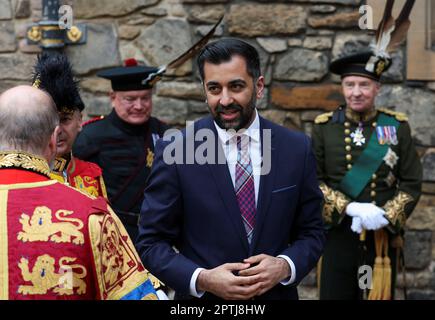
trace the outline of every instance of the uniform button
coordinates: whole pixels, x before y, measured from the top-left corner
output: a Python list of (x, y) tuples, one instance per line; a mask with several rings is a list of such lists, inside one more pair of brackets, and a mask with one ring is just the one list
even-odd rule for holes
[(350, 164), (348, 164), (347, 167), (348, 170), (351, 170), (352, 169), (352, 165)]
[(377, 179), (377, 175), (375, 174), (373, 174), (372, 177), (373, 180), (376, 180)]
[(348, 154), (346, 156), (346, 160), (350, 162), (351, 160), (352, 162), (352, 155)]
[(350, 129), (345, 129), (344, 133), (345, 131), (345, 135), (350, 135), (351, 132)]
[(375, 189), (377, 185), (375, 184), (377, 183), (371, 183), (371, 188), (374, 189)]
[(351, 122), (345, 122), (344, 124), (346, 128), (349, 128), (351, 124), (349, 123)]
[(352, 140), (350, 139), (352, 138), (347, 137), (346, 136), (345, 141), (346, 144), (350, 144)]
[(376, 191), (371, 191), (370, 195), (372, 196), (370, 197), (376, 197)]
[(352, 150), (351, 145), (350, 147), (349, 145), (345, 147), (345, 149), (348, 153), (349, 152)]

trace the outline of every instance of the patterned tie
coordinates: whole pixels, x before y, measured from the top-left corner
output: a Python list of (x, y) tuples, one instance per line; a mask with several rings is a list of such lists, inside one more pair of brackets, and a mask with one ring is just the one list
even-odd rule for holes
[(249, 244), (251, 243), (253, 231), (255, 224), (256, 207), (255, 200), (255, 189), (252, 165), (248, 150), (249, 146), (249, 137), (243, 134), (243, 137), (237, 136), (237, 150), (238, 150), (236, 167), (235, 190), (239, 206), (242, 216)]

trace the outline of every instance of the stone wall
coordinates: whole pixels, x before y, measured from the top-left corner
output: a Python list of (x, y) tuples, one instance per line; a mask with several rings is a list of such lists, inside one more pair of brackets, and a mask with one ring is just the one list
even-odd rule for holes
[[(102, 68), (119, 65), (126, 58), (133, 57), (152, 65), (161, 65), (167, 63), (197, 40), (225, 13), (225, 19), (215, 36), (236, 36), (245, 39), (259, 50), (267, 85), (266, 96), (258, 103), (261, 114), (278, 123), (310, 134), (315, 116), (327, 110), (332, 110), (342, 101), (338, 79), (327, 72), (330, 61), (339, 55), (367, 45), (371, 38), (358, 29), (358, 7), (362, 4), (360, 0), (262, 0), (240, 1), (218, 0), (68, 0), (64, 2), (73, 6), (75, 20), (88, 24), (88, 40), (86, 45), (69, 47), (66, 51), (74, 64), (74, 70), (80, 77), (88, 117), (108, 113), (111, 108), (107, 95), (109, 83), (96, 77), (95, 73)], [(424, 195), (408, 223), (406, 239), (409, 297), (419, 299), (435, 299), (435, 208), (435, 131), (432, 126), (435, 121), (435, 83), (407, 82), (405, 71), (406, 53), (402, 50), (394, 56), (394, 67), (387, 73), (378, 105), (393, 106), (409, 115), (414, 137), (424, 164)], [(25, 45), (26, 25), (41, 18), (41, 0), (0, 0), (0, 92), (16, 84), (29, 83), (31, 68), (39, 47)], [(154, 102), (154, 115), (174, 125), (183, 126), (186, 120), (201, 118), (207, 111), (194, 63), (188, 63), (166, 76), (157, 86)], [(315, 271), (305, 279), (301, 292), (302, 298), (313, 299), (317, 297)]]

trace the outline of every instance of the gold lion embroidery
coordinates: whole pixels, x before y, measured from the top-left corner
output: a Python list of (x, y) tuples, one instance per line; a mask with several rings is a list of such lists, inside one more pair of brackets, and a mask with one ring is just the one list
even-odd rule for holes
[(99, 196), (98, 183), (98, 181), (93, 178), (88, 176), (84, 176), (84, 180), (81, 176), (75, 176), (74, 179), (76, 183), (75, 187), (78, 189), (83, 191), (90, 195), (97, 197)]
[(41, 206), (35, 208), (34, 212), (31, 218), (27, 215), (23, 213), (19, 221), (22, 224), (23, 230), (19, 232), (17, 238), (23, 242), (46, 241), (51, 241), (57, 243), (71, 243), (78, 245), (82, 245), (84, 242), (84, 234), (80, 231), (83, 227), (83, 223), (80, 219), (74, 218), (66, 218), (65, 216), (71, 215), (74, 211), (63, 210), (59, 210), (55, 213), (55, 217), (61, 222), (52, 222), (52, 212), (47, 206)]
[[(23, 257), (18, 264), (24, 281), (33, 283), (30, 285), (20, 285), (17, 292), (24, 295), (41, 295), (46, 294), (50, 290), (60, 295), (74, 295), (74, 287), (77, 295), (82, 295), (86, 293), (86, 283), (82, 279), (86, 277), (87, 273), (86, 268), (78, 264), (70, 265), (66, 263), (74, 262), (77, 258), (65, 257), (60, 258), (59, 263), (59, 273), (55, 273), (55, 259), (47, 254), (38, 257), (31, 271), (29, 269), (29, 261)], [(75, 273), (73, 269), (80, 269), (81, 273)]]

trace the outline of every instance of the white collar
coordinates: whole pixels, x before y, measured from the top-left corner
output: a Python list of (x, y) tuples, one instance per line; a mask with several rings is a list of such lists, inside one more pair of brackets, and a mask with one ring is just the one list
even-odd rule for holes
[(247, 129), (242, 129), (236, 132), (233, 130), (226, 130), (219, 127), (215, 121), (214, 120), (214, 124), (218, 133), (219, 138), (223, 144), (227, 144), (230, 139), (237, 135), (244, 134), (250, 137), (251, 140), (258, 142), (260, 141), (260, 125), (259, 116), (257, 111), (255, 108), (255, 116), (254, 120), (251, 124)]

